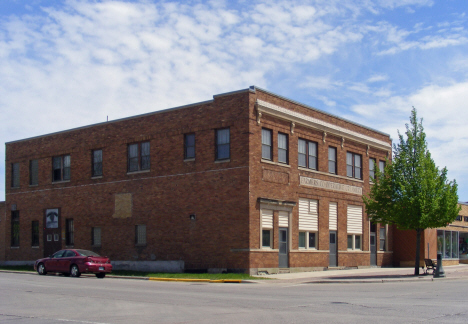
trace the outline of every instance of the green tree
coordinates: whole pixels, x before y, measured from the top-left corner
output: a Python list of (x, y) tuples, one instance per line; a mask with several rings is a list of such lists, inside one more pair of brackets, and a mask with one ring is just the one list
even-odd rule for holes
[(427, 147), (426, 137), (422, 124), (422, 119), (418, 122), (416, 109), (413, 107), (410, 118), (410, 125), (406, 124), (406, 140), (398, 130), (399, 144), (393, 145), (394, 155), (392, 163), (386, 163), (386, 167), (383, 173), (377, 175), (369, 195), (363, 197), (367, 213), (372, 223), (396, 224), (399, 229), (410, 230), (415, 230), (417, 235), (415, 263), (415, 275), (419, 275), (420, 245), (421, 233), (428, 228), (443, 227), (455, 220), (459, 211), (456, 181), (447, 181), (447, 168), (439, 169), (432, 159)]

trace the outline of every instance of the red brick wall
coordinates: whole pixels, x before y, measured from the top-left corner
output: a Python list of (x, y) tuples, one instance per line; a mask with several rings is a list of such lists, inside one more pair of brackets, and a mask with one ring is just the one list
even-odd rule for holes
[(6, 217), (5, 202), (0, 202), (0, 262), (5, 260), (5, 253), (6, 247), (5, 234), (6, 228), (5, 230)]

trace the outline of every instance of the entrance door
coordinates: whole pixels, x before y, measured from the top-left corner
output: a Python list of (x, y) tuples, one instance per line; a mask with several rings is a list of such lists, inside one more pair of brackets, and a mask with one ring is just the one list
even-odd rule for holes
[(376, 234), (371, 232), (370, 235), (370, 265), (372, 266), (376, 266), (377, 264), (377, 258), (376, 251), (377, 253), (376, 246)]
[(279, 228), (279, 268), (287, 268), (289, 267), (288, 258), (288, 228)]
[(61, 243), (61, 236), (60, 232), (61, 230), (59, 218), (59, 209), (46, 209), (44, 217), (44, 224), (45, 224), (43, 233), (44, 247), (44, 257), (47, 257), (58, 251), (62, 248)]
[(337, 252), (336, 235), (336, 231), (330, 231), (329, 234), (329, 267), (336, 267), (337, 265), (337, 257), (336, 250)]

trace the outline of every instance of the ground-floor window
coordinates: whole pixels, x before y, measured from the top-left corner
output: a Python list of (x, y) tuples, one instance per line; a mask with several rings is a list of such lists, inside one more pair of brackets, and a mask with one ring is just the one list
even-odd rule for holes
[(452, 258), (459, 259), (459, 231), (451, 231), (437, 230), (437, 251), (442, 254), (442, 259), (448, 259)]
[(135, 230), (135, 244), (138, 245), (146, 245), (146, 225), (136, 225)]
[(347, 239), (347, 246), (348, 250), (361, 250), (361, 235), (359, 234), (348, 234)]
[(66, 244), (67, 246), (71, 246), (74, 245), (74, 223), (73, 219), (66, 219)]
[(20, 237), (20, 230), (19, 215), (19, 211), (12, 211), (11, 214), (11, 247), (19, 247)]
[(93, 227), (92, 230), (92, 245), (95, 246), (101, 246), (101, 228), (99, 227)]
[(267, 248), (271, 248), (272, 246), (272, 236), (271, 234), (272, 230), (270, 229), (263, 229), (262, 232), (262, 247)]
[(262, 209), (261, 212), (261, 229), (262, 227), (261, 236), (262, 248), (272, 248), (273, 244), (272, 245), (273, 234), (272, 236), (273, 224), (273, 210), (266, 209)]
[(459, 232), (459, 259), (467, 260), (468, 258), (468, 233), (466, 232)]
[(32, 241), (31, 245), (34, 247), (40, 246), (39, 245), (39, 221), (32, 221)]
[(386, 249), (386, 230), (385, 225), (381, 225), (380, 229), (379, 238), (380, 243), (379, 246), (380, 251), (385, 251)]
[(306, 249), (316, 249), (316, 233), (314, 232), (299, 232), (299, 248)]

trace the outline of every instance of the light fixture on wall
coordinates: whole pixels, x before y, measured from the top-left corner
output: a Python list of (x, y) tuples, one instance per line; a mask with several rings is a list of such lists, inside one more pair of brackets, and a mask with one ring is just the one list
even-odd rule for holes
[(196, 220), (196, 214), (191, 214), (189, 215), (190, 219), (191, 220)]

